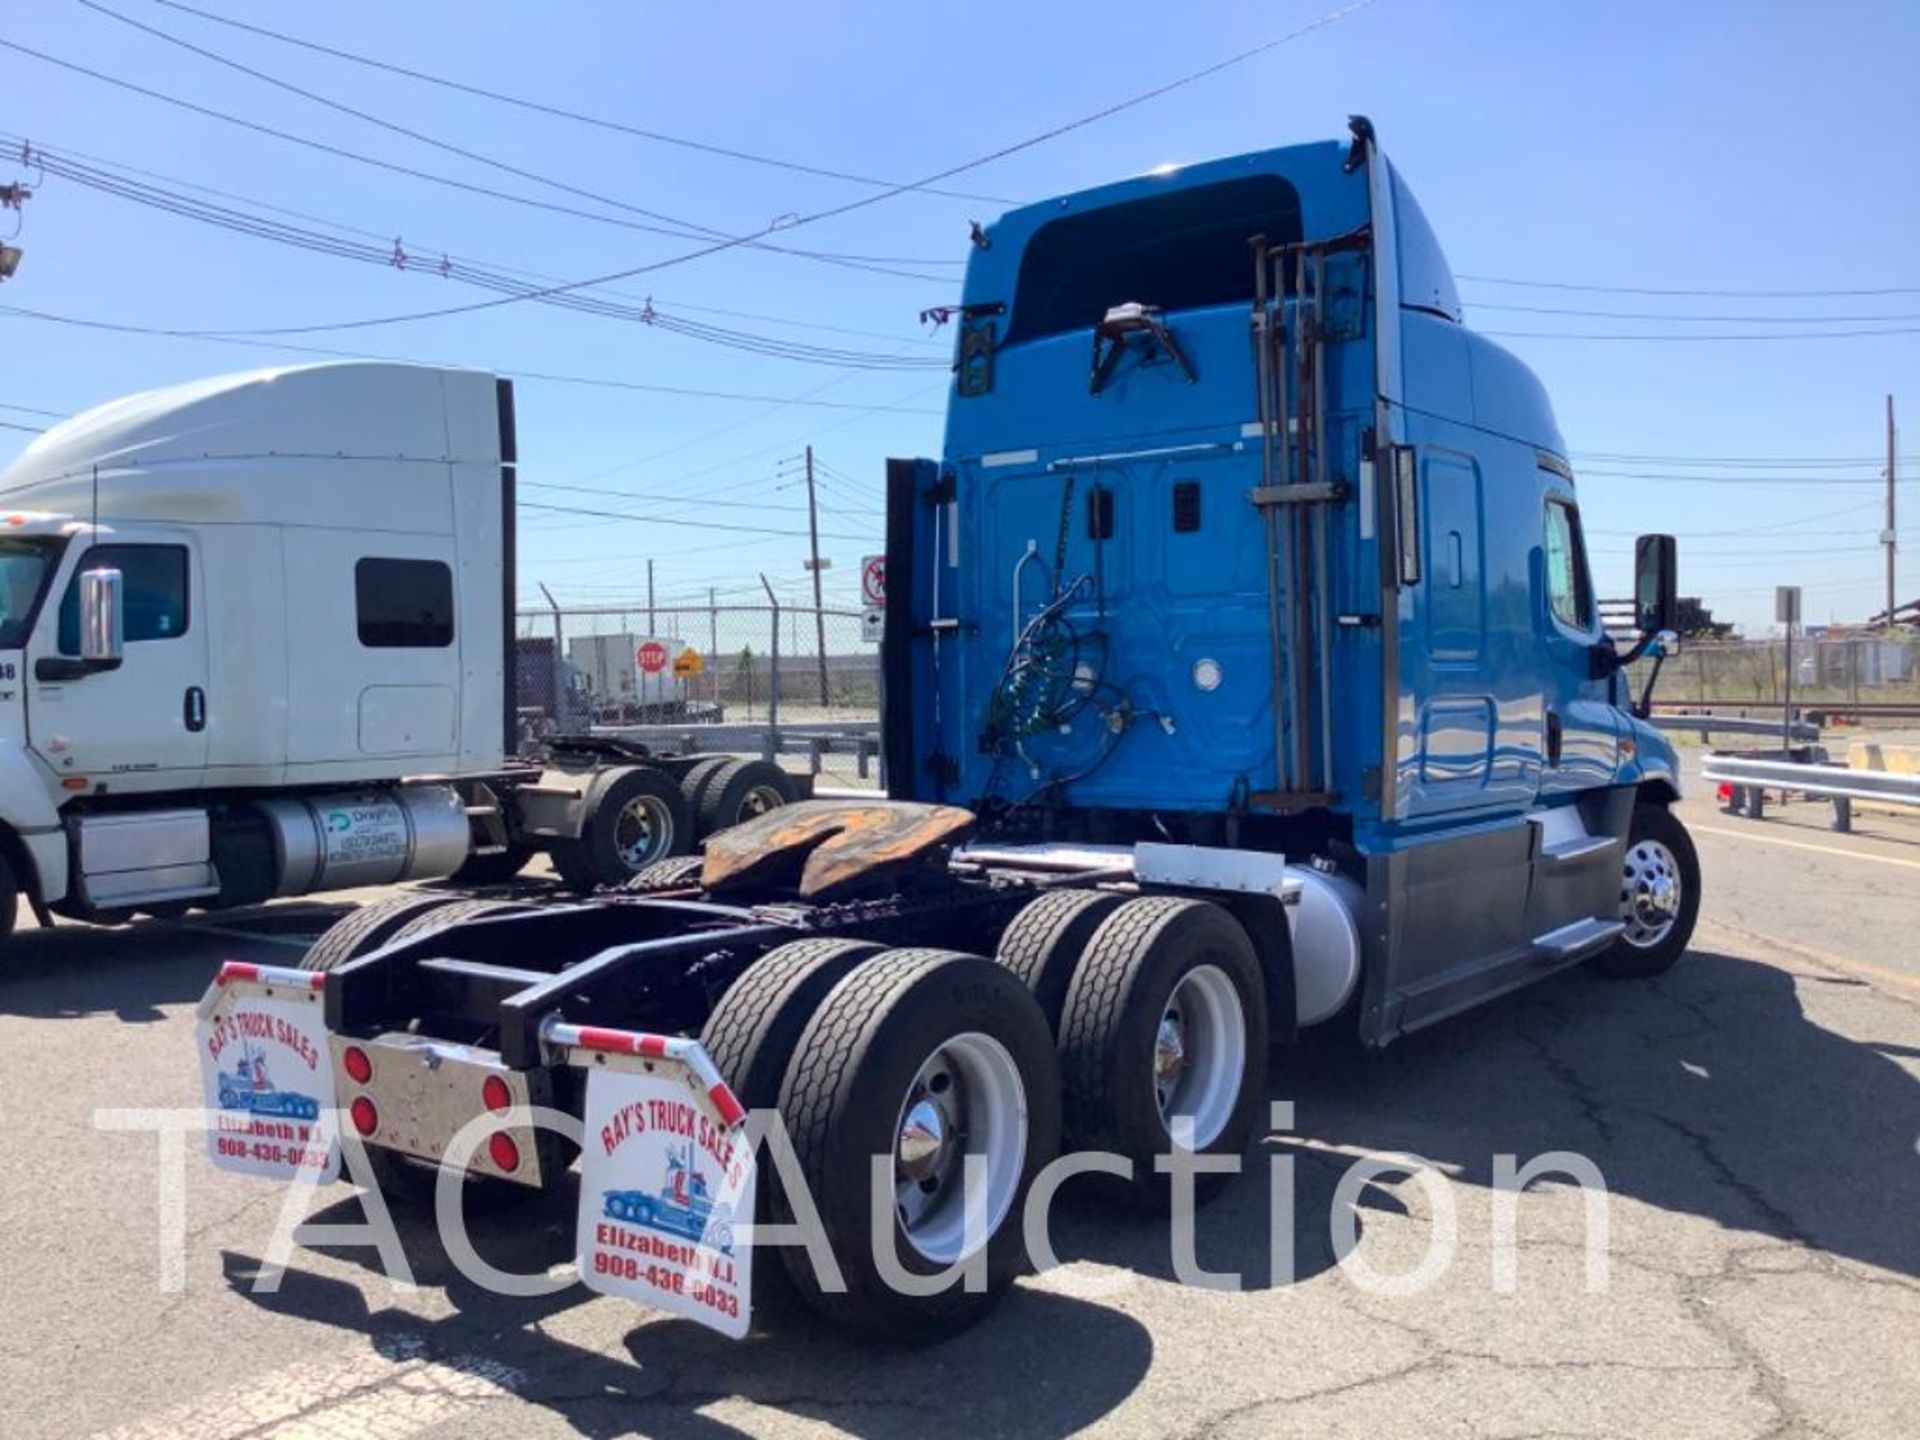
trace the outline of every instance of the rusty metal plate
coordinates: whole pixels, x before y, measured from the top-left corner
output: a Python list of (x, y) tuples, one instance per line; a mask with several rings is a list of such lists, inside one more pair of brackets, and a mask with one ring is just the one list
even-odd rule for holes
[(832, 899), (864, 889), (970, 836), (977, 822), (973, 812), (959, 807), (904, 802), (809, 801), (783, 806), (712, 836), (707, 843), (701, 884), (713, 893), (755, 885), (796, 883), (801, 896), (811, 899)]

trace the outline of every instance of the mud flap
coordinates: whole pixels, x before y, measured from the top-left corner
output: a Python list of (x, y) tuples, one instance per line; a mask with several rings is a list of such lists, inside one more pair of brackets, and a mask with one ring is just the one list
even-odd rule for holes
[(746, 1336), (751, 1318), (752, 1244), (756, 1164), (746, 1139), (745, 1112), (705, 1052), (695, 1040), (548, 1022), (541, 1035), (553, 1057), (588, 1071), (575, 1254), (580, 1277), (587, 1288), (682, 1316), (735, 1339)]
[(209, 1160), (221, 1170), (290, 1182), (304, 1169), (320, 1184), (338, 1179), (341, 1163), (332, 1062), (321, 1002), (325, 973), (227, 961), (197, 1007), (196, 1041), (205, 1109), (216, 1117), (208, 1134)]

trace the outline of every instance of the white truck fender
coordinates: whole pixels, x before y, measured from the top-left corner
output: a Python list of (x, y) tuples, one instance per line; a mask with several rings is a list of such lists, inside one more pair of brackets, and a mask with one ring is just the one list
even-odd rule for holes
[(68, 887), (68, 843), (62, 818), (50, 794), (46, 774), (28, 752), (16, 742), (0, 741), (0, 825), (17, 837), (35, 873), (16, 876), (23, 891), (37, 894), (42, 903), (53, 903), (65, 897)]

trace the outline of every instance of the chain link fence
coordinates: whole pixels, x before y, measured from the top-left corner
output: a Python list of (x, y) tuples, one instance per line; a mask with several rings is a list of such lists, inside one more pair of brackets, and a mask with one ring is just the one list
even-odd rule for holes
[[(1783, 639), (1720, 642), (1688, 641), (1679, 655), (1664, 663), (1656, 696), (1660, 702), (1772, 705), (1786, 700), (1790, 675), (1793, 704), (1920, 704), (1920, 633), (1795, 636), (1789, 661), (1787, 642)], [(1633, 666), (1634, 688), (1644, 683), (1647, 661)]]
[(552, 608), (520, 611), (516, 623), (516, 684), (523, 748), (555, 735), (588, 733), (639, 740), (663, 748), (777, 756), (790, 768), (814, 770), (821, 784), (874, 785), (878, 784), (879, 646), (865, 637), (861, 612), (807, 607), (718, 605), (707, 607)]

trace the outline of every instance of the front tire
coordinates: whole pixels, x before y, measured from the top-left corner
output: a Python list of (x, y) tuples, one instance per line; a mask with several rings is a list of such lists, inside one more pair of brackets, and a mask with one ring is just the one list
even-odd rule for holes
[[(798, 1045), (782, 1086), (779, 1106), (845, 1288), (828, 1292), (801, 1248), (787, 1251), (788, 1270), (807, 1304), (830, 1322), (871, 1336), (926, 1341), (954, 1333), (985, 1315), (1026, 1263), (1022, 1218), (1029, 1186), (1057, 1151), (1060, 1133), (1057, 1061), (1046, 1023), (1030, 993), (1003, 967), (982, 958), (934, 950), (899, 950), (868, 960), (841, 981), (816, 1011)], [(933, 1295), (902, 1294), (888, 1281), (875, 1256), (876, 1242), (900, 1270), (925, 1277), (965, 1262), (984, 1263), (985, 1284), (969, 1292), (960, 1273)], [(967, 1234), (964, 1176), (983, 1176), (986, 1239)], [(891, 1166), (892, 1190), (880, 1192), (891, 1213), (875, 1213), (874, 1159)]]
[(1698, 856), (1685, 826), (1663, 806), (1642, 802), (1634, 808), (1623, 864), (1620, 918), (1627, 927), (1611, 948), (1588, 961), (1591, 968), (1610, 978), (1648, 978), (1668, 971), (1687, 949), (1697, 920), (1701, 894)]

